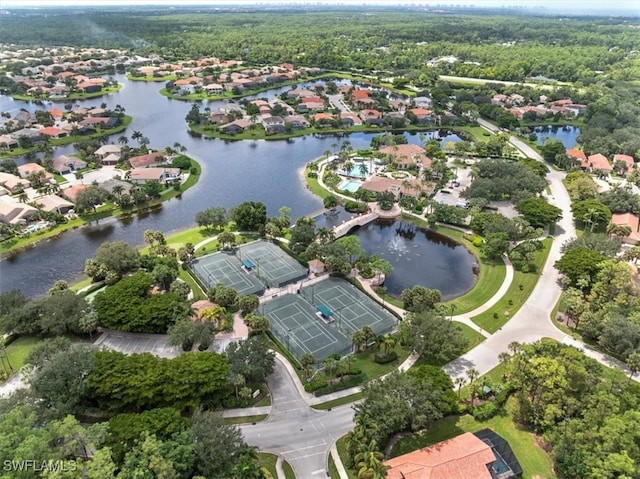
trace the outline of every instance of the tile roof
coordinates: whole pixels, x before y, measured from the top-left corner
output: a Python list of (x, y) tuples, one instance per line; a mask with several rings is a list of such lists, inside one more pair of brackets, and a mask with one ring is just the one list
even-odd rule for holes
[(471, 433), (465, 433), (459, 436), (407, 454), (385, 461), (384, 464), (389, 467), (387, 474), (387, 479), (492, 479), (487, 465), (497, 460), (490, 446)]

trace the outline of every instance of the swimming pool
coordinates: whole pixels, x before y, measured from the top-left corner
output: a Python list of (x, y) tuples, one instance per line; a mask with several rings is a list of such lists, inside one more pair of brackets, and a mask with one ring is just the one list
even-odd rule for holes
[(340, 189), (347, 191), (352, 193), (356, 191), (361, 187), (363, 183), (362, 181), (354, 180), (347, 180), (340, 185)]
[(40, 222), (33, 224), (29, 225), (25, 228), (28, 233), (32, 233), (48, 227), (48, 222)]
[(351, 171), (347, 172), (346, 170), (342, 169), (338, 170), (337, 173), (342, 176), (345, 176), (364, 179), (369, 176), (370, 172), (370, 168), (369, 164), (360, 162), (362, 163), (352, 164), (353, 167)]

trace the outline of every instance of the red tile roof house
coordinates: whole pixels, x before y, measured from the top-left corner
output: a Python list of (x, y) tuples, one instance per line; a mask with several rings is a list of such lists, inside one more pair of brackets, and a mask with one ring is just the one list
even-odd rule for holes
[[(622, 170), (623, 175), (625, 175), (634, 168), (634, 159), (632, 156), (623, 154), (616, 154), (613, 158), (613, 162), (615, 170)], [(622, 168), (615, 168), (618, 163), (626, 165)]]
[[(448, 440), (387, 460), (383, 464), (389, 468), (386, 475), (387, 479), (488, 479), (501, 478), (508, 479), (519, 477), (522, 472), (519, 464), (509, 464), (502, 458), (498, 458), (492, 447), (473, 433), (468, 432)], [(515, 467), (517, 472), (512, 471), (511, 467)], [(503, 467), (508, 470), (503, 472)]]
[(631, 229), (631, 233), (627, 236), (622, 238), (622, 242), (634, 245), (640, 243), (640, 233), (639, 229), (640, 219), (639, 217), (631, 213), (625, 213), (623, 214), (614, 214), (612, 217), (611, 222), (616, 225), (621, 226), (627, 226)]
[(420, 108), (409, 109), (408, 113), (412, 114), (416, 118), (416, 123), (421, 124), (434, 123), (435, 119), (431, 110)]
[(41, 135), (53, 138), (62, 138), (68, 136), (68, 132), (62, 129), (56, 127), (50, 126), (52, 127), (47, 127), (39, 129), (38, 132)]
[(607, 158), (603, 155), (598, 153), (599, 154), (590, 155), (588, 158), (588, 163), (591, 171), (600, 172), (606, 174), (611, 174), (613, 171), (613, 169)]
[(582, 150), (576, 149), (567, 149), (566, 152), (567, 156), (576, 160), (580, 161), (580, 167), (583, 171), (587, 169), (589, 165), (588, 164), (587, 158), (585, 154)]
[(132, 157), (129, 160), (131, 167), (135, 169), (142, 168), (155, 167), (169, 163), (167, 159), (162, 152), (149, 152), (148, 154)]
[(316, 126), (321, 128), (330, 127), (333, 125), (334, 120), (333, 116), (327, 113), (318, 113), (313, 116), (313, 120)]
[(78, 184), (65, 189), (63, 189), (61, 195), (65, 198), (74, 203), (76, 202), (77, 196), (80, 191), (86, 190), (87, 186), (83, 184)]
[(431, 159), (426, 154), (423, 148), (417, 145), (405, 144), (404, 145), (386, 146), (379, 150), (381, 154), (390, 156), (392, 160), (399, 168), (406, 169), (414, 165), (421, 165), (425, 168), (430, 168), (432, 163)]

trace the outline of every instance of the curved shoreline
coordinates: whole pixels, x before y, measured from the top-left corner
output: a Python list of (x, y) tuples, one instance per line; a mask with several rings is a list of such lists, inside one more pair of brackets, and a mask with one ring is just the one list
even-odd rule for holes
[(200, 163), (190, 156), (189, 158), (192, 162), (192, 166), (198, 171), (194, 174), (190, 174), (186, 181), (182, 183), (180, 191), (175, 192), (169, 189), (169, 192), (164, 199), (162, 196), (158, 199), (150, 200), (140, 207), (124, 211), (114, 205), (114, 208), (109, 211), (97, 212), (84, 217), (80, 216), (74, 220), (59, 225), (49, 230), (43, 231), (41, 234), (35, 233), (36, 237), (30, 237), (24, 239), (32, 239), (21, 244), (11, 246), (5, 249), (0, 242), (0, 261), (20, 254), (20, 253), (34, 248), (44, 241), (57, 238), (67, 231), (79, 229), (84, 227), (91, 226), (93, 222), (98, 222), (105, 219), (117, 219), (150, 212), (163, 207), (163, 204), (183, 194), (198, 183), (202, 171)]

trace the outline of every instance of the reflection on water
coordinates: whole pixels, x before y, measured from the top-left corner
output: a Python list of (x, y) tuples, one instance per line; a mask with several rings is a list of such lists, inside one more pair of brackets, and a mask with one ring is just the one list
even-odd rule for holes
[(440, 290), (444, 300), (463, 294), (472, 288), (476, 280), (473, 270), (476, 259), (464, 246), (443, 235), (402, 222), (377, 221), (354, 231), (368, 254), (375, 254), (391, 262), (393, 270), (384, 283), (391, 295), (399, 296), (403, 289), (418, 285)]

